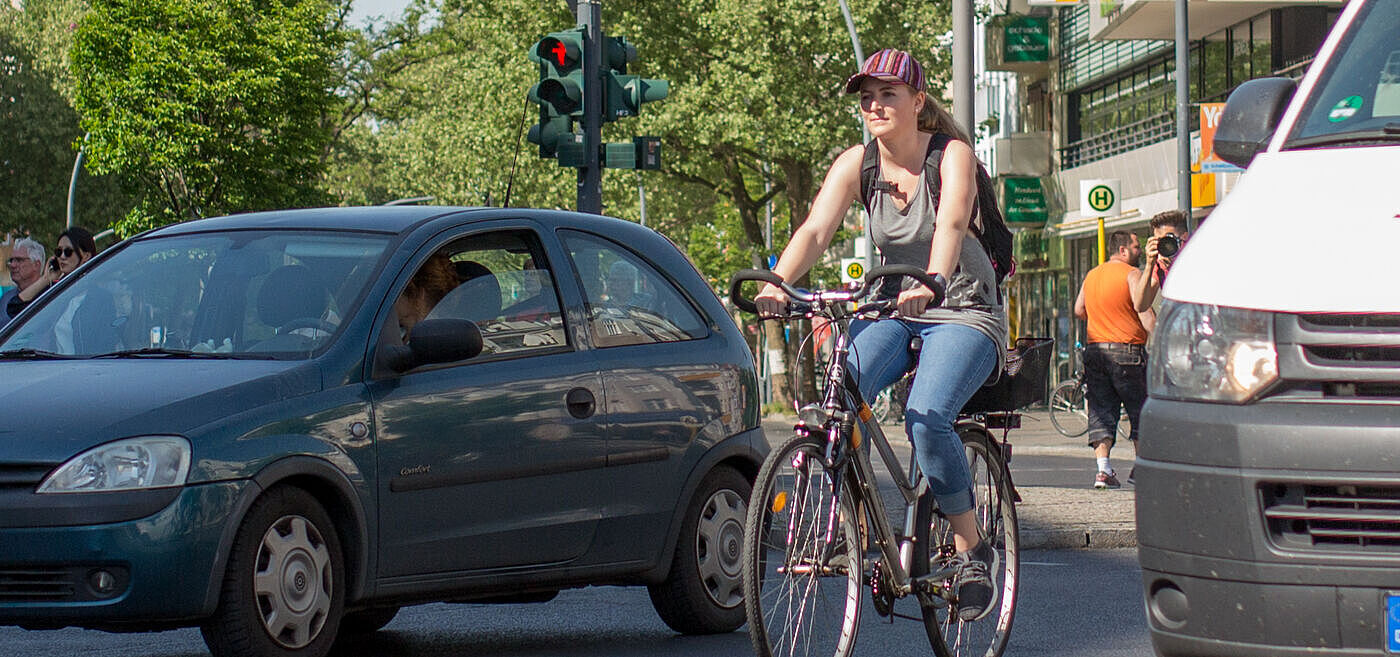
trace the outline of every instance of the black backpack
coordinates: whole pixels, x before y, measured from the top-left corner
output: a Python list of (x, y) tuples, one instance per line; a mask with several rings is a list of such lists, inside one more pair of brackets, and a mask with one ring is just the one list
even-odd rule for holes
[[(1000, 286), (1004, 278), (1015, 271), (1012, 235), (1006, 225), (998, 204), (994, 186), (984, 166), (978, 161), (976, 173), (977, 192), (974, 207), (978, 209), (982, 226), (980, 231), (974, 225), (974, 232), (987, 253), (996, 274), (997, 295), (1001, 296)], [(880, 160), (878, 148), (873, 140), (865, 145), (861, 173), (861, 200), (868, 213), (878, 184), (888, 187), (889, 183), (880, 180)], [(927, 190), (937, 208), (941, 186), (940, 171), (941, 156), (952, 137), (944, 134), (936, 134), (930, 139), (929, 148), (924, 167)]]

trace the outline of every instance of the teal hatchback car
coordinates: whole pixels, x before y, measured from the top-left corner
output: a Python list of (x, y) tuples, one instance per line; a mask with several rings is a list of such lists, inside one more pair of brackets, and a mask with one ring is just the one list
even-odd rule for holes
[(324, 656), (339, 635), (378, 630), (404, 605), (438, 601), (544, 601), (565, 587), (645, 584), (665, 623), (683, 633), (729, 632), (743, 623), (739, 557), (750, 484), (768, 448), (760, 428), (752, 355), (724, 308), (687, 259), (664, 237), (630, 222), (574, 213), (516, 209), (379, 207), (286, 211), (200, 220), (155, 230), (110, 248), (40, 297), (0, 334), (0, 623), (36, 629), (70, 626), (125, 631), (199, 625), (214, 656)]

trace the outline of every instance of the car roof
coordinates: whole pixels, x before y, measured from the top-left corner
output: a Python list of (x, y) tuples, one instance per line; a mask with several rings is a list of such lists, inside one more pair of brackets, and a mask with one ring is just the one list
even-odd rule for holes
[(164, 227), (148, 234), (164, 236), (212, 231), (246, 229), (302, 229), (353, 230), (392, 233), (400, 233), (426, 220), (449, 214), (483, 210), (479, 208), (404, 205), (398, 206), (336, 207), (256, 212), (194, 220)]
[(405, 206), (334, 207), (256, 212), (194, 220), (163, 227), (147, 233), (142, 237), (167, 236), (226, 230), (261, 229), (344, 230), (401, 234), (431, 220), (452, 216), (454, 221), (515, 217), (527, 217), (549, 225), (596, 229), (611, 233), (620, 230), (627, 234), (640, 227), (632, 222), (610, 217), (559, 210), (512, 208), (430, 206)]

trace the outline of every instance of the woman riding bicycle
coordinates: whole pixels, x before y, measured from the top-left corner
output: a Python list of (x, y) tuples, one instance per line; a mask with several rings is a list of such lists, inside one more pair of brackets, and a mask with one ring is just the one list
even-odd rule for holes
[[(907, 52), (885, 48), (866, 60), (860, 72), (847, 80), (846, 92), (859, 92), (861, 113), (879, 151), (879, 178), (869, 203), (873, 239), (887, 264), (909, 264), (948, 280), (945, 305), (929, 308), (934, 292), (910, 280), (898, 294), (898, 319), (878, 322), (858, 321), (851, 326), (855, 336), (849, 366), (856, 374), (862, 397), (867, 400), (902, 377), (915, 362), (909, 347), (914, 336), (923, 340), (905, 412), (906, 429), (914, 444), (918, 464), (955, 534), (955, 545), (964, 564), (957, 580), (960, 619), (979, 620), (995, 603), (996, 592), (988, 576), (996, 558), (993, 546), (981, 544), (967, 459), (953, 425), (961, 408), (1000, 366), (1007, 343), (993, 266), (973, 231), (977, 163), (968, 139), (945, 109), (927, 94), (922, 66)], [(772, 271), (788, 282), (805, 274), (829, 244), (853, 202), (860, 199), (864, 146), (856, 145), (840, 154), (829, 170), (807, 218), (797, 230)], [(754, 301), (761, 315), (778, 316), (787, 305), (788, 296), (775, 285), (765, 285)], [(945, 150), (939, 167), (940, 189), (927, 189), (924, 166), (929, 151), (939, 146)]]

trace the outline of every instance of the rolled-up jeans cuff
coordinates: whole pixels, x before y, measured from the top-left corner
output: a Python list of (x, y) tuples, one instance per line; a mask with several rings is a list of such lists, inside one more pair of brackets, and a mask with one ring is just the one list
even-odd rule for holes
[(972, 491), (969, 488), (964, 490), (948, 494), (935, 494), (935, 498), (941, 511), (946, 515), (955, 515), (967, 512), (973, 509), (975, 505)]

